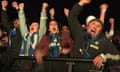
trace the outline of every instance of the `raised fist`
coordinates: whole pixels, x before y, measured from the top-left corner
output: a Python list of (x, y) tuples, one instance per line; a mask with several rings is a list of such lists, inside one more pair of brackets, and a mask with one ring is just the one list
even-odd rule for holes
[(104, 12), (105, 11), (108, 9), (109, 5), (106, 3), (104, 3), (100, 5), (100, 10)]
[(5, 11), (8, 4), (8, 1), (7, 0), (3, 0), (1, 3), (3, 11), (4, 9)]
[(114, 18), (110, 18), (109, 20), (110, 24), (114, 24)]
[(18, 3), (15, 1), (13, 1), (11, 5), (11, 6), (17, 10), (18, 8)]
[(69, 9), (65, 8), (64, 7), (64, 12), (65, 16), (68, 16), (69, 14)]
[(92, 0), (79, 0), (82, 5), (89, 4), (91, 1)]
[(54, 16), (55, 12), (55, 9), (53, 8), (51, 8), (49, 12), (51, 16)]
[(19, 9), (24, 9), (24, 3), (20, 3), (19, 5)]
[(48, 7), (48, 3), (46, 2), (45, 2), (42, 4), (42, 8), (45, 9)]

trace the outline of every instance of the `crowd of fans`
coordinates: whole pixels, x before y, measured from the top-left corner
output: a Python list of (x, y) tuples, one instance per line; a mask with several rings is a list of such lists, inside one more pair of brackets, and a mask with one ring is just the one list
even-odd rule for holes
[[(109, 18), (109, 22), (110, 26), (109, 30), (104, 29), (105, 22), (106, 12), (109, 7), (109, 4), (105, 3), (103, 3), (99, 6), (100, 10), (100, 14), (98, 19), (95, 15), (90, 15), (85, 19), (86, 24), (80, 24), (80, 23), (77, 16), (78, 16), (82, 9), (84, 5), (88, 4), (92, 1), (90, 0), (79, 0), (79, 2), (75, 4), (71, 10), (67, 8), (64, 8), (64, 12), (68, 24), (61, 24), (56, 20), (55, 13), (55, 8), (47, 8), (50, 7), (48, 3), (47, 2), (43, 2), (41, 6), (40, 18), (39, 22), (35, 20), (33, 21), (28, 21), (26, 15), (24, 2), (17, 3), (19, 2), (15, 1), (11, 1), (11, 7), (9, 7), (9, 1), (7, 0), (2, 0), (1, 2), (0, 29), (0, 72), (49, 72), (50, 65), (50, 62), (45, 62), (43, 61), (43, 57), (62, 57), (66, 58), (73, 57), (77, 58), (82, 57), (80, 58), (94, 59), (93, 62), (95, 66), (99, 69), (102, 66), (103, 62), (106, 62), (107, 58), (115, 61), (120, 59), (120, 31), (115, 29), (115, 18)], [(62, 64), (61, 62), (59, 63), (52, 62), (52, 67), (54, 68), (54, 72), (58, 72), (59, 68), (61, 68), (60, 72), (66, 72), (65, 67), (66, 69), (66, 67), (65, 63)], [(36, 59), (34, 60), (20, 60), (20, 61), (15, 59), (16, 56), (28, 56), (32, 57), (32, 56)], [(80, 68), (82, 65), (87, 67), (87, 65), (83, 65), (83, 63), (80, 65), (75, 65), (74, 70), (73, 72), (77, 72), (82, 71), (86, 72), (86, 70), (90, 68), (88, 67), (87, 69), (83, 68), (83, 69)], [(114, 68), (114, 64), (110, 62), (111, 63), (109, 67), (110, 68), (106, 67), (107, 69), (103, 72), (108, 72), (108, 69), (110, 70), (109, 72), (113, 72)], [(88, 40), (90, 44), (88, 46), (90, 47), (86, 47), (86, 45), (84, 45), (88, 43)], [(86, 51), (88, 51), (91, 55), (90, 57), (88, 53), (86, 55)], [(9, 12), (10, 9), (14, 12), (11, 14)], [(97, 49), (95, 50), (91, 50), (90, 48)], [(117, 67), (120, 66), (120, 64), (117, 64)], [(87, 50), (84, 51), (85, 48), (87, 48)], [(13, 14), (15, 15), (13, 17), (12, 14)], [(99, 47), (99, 43), (101, 44)]]

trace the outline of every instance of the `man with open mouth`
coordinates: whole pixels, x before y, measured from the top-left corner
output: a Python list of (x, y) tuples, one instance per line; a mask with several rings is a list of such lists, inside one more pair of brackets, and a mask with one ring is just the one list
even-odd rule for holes
[[(86, 30), (83, 29), (79, 21), (78, 16), (81, 12), (82, 9), (84, 5), (89, 4), (91, 0), (79, 0), (79, 2), (75, 4), (71, 10), (71, 11), (68, 17), (68, 21), (71, 31), (72, 36), (74, 41), (73, 51), (71, 53), (71, 57), (76, 58), (93, 59), (93, 63), (81, 62), (75, 63), (73, 67), (73, 72), (90, 72), (94, 70), (97, 70), (94, 72), (98, 71), (97, 72), (99, 71), (100, 72), (101, 70), (100, 71), (101, 67), (103, 70), (102, 71), (106, 72), (110, 72), (108, 71), (104, 71), (108, 68), (106, 67), (105, 67), (102, 68), (103, 65), (104, 64), (106, 65), (104, 66), (108, 65), (106, 64), (115, 63), (111, 61), (119, 61), (120, 59), (120, 53), (110, 40), (106, 38), (107, 37), (103, 34), (102, 30), (103, 32), (103, 22), (99, 19), (95, 18), (95, 19), (90, 20), (86, 28)], [(94, 67), (95, 65), (95, 69)]]

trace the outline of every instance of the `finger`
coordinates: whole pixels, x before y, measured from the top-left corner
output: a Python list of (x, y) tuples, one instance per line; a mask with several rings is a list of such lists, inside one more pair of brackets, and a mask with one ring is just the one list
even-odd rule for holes
[(93, 62), (96, 67), (97, 62), (96, 58), (95, 60), (94, 58)]
[(97, 62), (96, 65), (96, 67), (100, 69), (102, 65), (102, 63), (101, 62)]

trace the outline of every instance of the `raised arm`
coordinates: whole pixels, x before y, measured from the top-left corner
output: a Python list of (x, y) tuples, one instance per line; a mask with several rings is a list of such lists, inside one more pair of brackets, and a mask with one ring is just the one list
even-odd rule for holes
[(26, 19), (24, 11), (24, 3), (20, 3), (19, 6), (19, 10), (18, 15), (20, 23), (20, 30), (22, 37), (26, 34), (25, 33), (29, 32), (28, 31), (27, 24), (26, 23)]
[(56, 9), (52, 8), (49, 10), (51, 20), (52, 19), (56, 19), (54, 18), (55, 12), (55, 10)]
[(107, 38), (112, 38), (112, 37), (114, 34), (114, 18), (110, 18), (109, 21), (110, 25), (110, 29), (108, 33), (106, 30), (105, 34)]
[(11, 6), (17, 10), (19, 9), (17, 1), (13, 1), (11, 5)]
[[(89, 0), (80, 0), (79, 2), (75, 4), (70, 12), (69, 16), (68, 17), (69, 26), (70, 26), (72, 33), (76, 33), (75, 32), (74, 30), (78, 29), (82, 29), (82, 26), (81, 28), (80, 23), (78, 19), (78, 16), (81, 12), (84, 5), (89, 3), (91, 1)], [(75, 26), (77, 27), (73, 27), (73, 25)]]
[(103, 23), (104, 25), (104, 23), (106, 12), (108, 8), (108, 4), (106, 3), (104, 3), (100, 5), (100, 19)]
[(90, 3), (91, 0), (80, 0), (79, 2), (75, 4), (70, 12), (70, 13), (68, 17), (68, 23), (70, 27), (71, 32), (73, 40), (74, 40), (74, 46), (72, 47), (74, 47), (72, 52), (71, 55), (73, 57), (79, 57), (80, 56), (80, 52), (78, 51), (79, 49), (77, 48), (82, 48), (83, 43), (84, 39), (83, 41), (84, 38), (83, 29), (81, 25), (80, 24), (79, 19), (78, 21), (78, 16), (81, 12), (82, 9), (84, 5)]
[(40, 21), (39, 34), (39, 43), (42, 37), (46, 32), (46, 27), (47, 17), (47, 13), (46, 8), (47, 10), (48, 5), (45, 1), (42, 5), (42, 9), (40, 14), (41, 16), (40, 17)]
[(4, 0), (1, 2), (2, 7), (1, 16), (1, 22), (3, 26), (7, 29), (8, 33), (12, 30), (12, 26), (9, 21), (8, 17), (7, 12), (8, 1)]
[(64, 13), (67, 18), (69, 15), (69, 11), (70, 13), (69, 9), (65, 8), (64, 9)]

